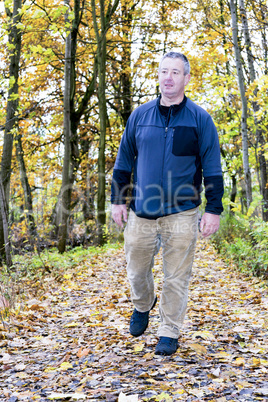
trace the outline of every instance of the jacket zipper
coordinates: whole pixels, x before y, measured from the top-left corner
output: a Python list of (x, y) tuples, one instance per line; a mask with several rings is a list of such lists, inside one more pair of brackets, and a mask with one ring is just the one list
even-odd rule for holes
[[(166, 140), (168, 128), (166, 125), (165, 129), (164, 144), (163, 153), (162, 166), (162, 170), (161, 185), (161, 189), (163, 189), (164, 168), (165, 152), (166, 144)], [(162, 198), (161, 203), (161, 210), (163, 211), (161, 211), (164, 215), (164, 201)], [(165, 192), (162, 192), (161, 196), (161, 198), (164, 193)]]
[[(166, 140), (168, 129), (169, 122), (171, 114), (173, 107), (174, 106), (170, 106), (169, 112), (167, 117), (165, 130), (164, 143), (163, 155), (162, 166), (162, 170), (161, 185), (162, 190), (163, 188), (164, 174), (164, 170), (165, 154), (166, 144)], [(161, 208), (164, 215), (164, 200), (162, 200), (161, 204)]]

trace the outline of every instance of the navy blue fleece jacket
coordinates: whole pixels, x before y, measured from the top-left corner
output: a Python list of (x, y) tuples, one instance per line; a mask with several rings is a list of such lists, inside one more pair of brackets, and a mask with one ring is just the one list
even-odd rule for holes
[(163, 216), (176, 213), (197, 207), (201, 202), (200, 194), (202, 190), (202, 177), (204, 178), (205, 194), (207, 202), (205, 208), (206, 212), (219, 215), (223, 210), (221, 199), (223, 195), (223, 180), (221, 167), (219, 142), (216, 128), (209, 114), (185, 96), (180, 105), (174, 105), (167, 108), (160, 105), (160, 98), (156, 99), (138, 107), (129, 118), (121, 142), (115, 164), (113, 173), (111, 203), (116, 204), (122, 204), (126, 202), (127, 193), (130, 186), (131, 176), (133, 171), (132, 198), (130, 206), (137, 215), (144, 218), (153, 219)]

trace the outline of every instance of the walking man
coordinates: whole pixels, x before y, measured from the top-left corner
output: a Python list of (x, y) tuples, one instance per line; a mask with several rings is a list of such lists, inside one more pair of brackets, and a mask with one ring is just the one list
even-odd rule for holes
[[(222, 211), (223, 181), (220, 159), (220, 151), (217, 131), (209, 114), (185, 96), (184, 91), (190, 79), (190, 65), (185, 55), (177, 52), (169, 52), (164, 55), (160, 63), (158, 75), (161, 95), (157, 98), (140, 106), (130, 115), (121, 142), (113, 172), (112, 193), (112, 217), (119, 226), (123, 228), (123, 221), (127, 222), (124, 232), (128, 279), (130, 283), (132, 300), (135, 307), (130, 322), (130, 333), (136, 337), (142, 335), (148, 326), (150, 310), (156, 305), (157, 298), (154, 292), (154, 280), (152, 271), (155, 255), (162, 245), (164, 281), (159, 305), (160, 321), (158, 332), (159, 340), (155, 350), (155, 354), (168, 355), (175, 353), (178, 347), (178, 337), (186, 312), (188, 293), (197, 235), (198, 217), (198, 207), (201, 203), (202, 177), (204, 181), (206, 202), (205, 212), (201, 220), (200, 229), (204, 238), (218, 231)], [(129, 217), (127, 211), (126, 198), (133, 172), (132, 194)]]

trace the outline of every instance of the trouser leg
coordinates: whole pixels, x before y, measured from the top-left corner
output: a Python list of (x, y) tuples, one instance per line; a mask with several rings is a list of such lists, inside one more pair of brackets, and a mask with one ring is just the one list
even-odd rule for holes
[(185, 317), (188, 297), (188, 291), (191, 275), (197, 235), (198, 208), (172, 215), (159, 219), (163, 252), (163, 262), (164, 280), (159, 309), (160, 313), (161, 323), (158, 332), (158, 336), (165, 336), (173, 338), (177, 338)]
[(150, 310), (154, 302), (155, 297), (154, 290), (154, 280), (152, 272), (152, 268), (154, 264), (154, 255), (158, 252), (160, 240), (158, 235), (156, 222), (150, 220), (137, 217), (133, 211), (130, 211), (127, 224), (124, 232), (125, 244), (125, 252), (127, 263), (127, 273), (131, 288), (131, 294), (133, 303), (138, 311), (143, 312)]

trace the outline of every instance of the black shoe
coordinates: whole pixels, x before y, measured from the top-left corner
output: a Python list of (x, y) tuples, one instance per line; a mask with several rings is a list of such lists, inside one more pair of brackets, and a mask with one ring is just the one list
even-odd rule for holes
[(171, 355), (175, 353), (178, 347), (178, 341), (177, 337), (176, 339), (168, 337), (161, 337), (160, 335), (160, 338), (155, 350), (155, 354), (158, 355)]
[(156, 304), (157, 300), (157, 297), (155, 297), (154, 303), (150, 310), (148, 311), (144, 312), (139, 312), (138, 310), (134, 309), (130, 322), (130, 331), (131, 335), (137, 337), (143, 334), (147, 327), (149, 322), (149, 312), (153, 309)]

